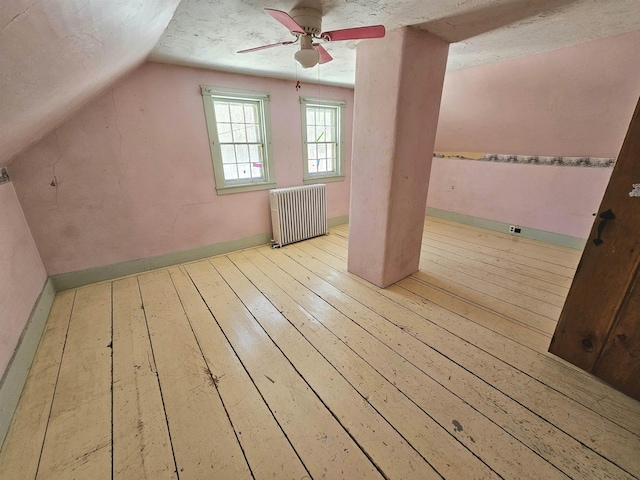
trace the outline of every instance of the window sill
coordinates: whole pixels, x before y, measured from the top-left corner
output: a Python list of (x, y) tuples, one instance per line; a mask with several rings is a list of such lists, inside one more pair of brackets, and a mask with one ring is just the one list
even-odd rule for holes
[(327, 183), (344, 181), (345, 178), (344, 175), (334, 175), (332, 176), (327, 176), (309, 177), (304, 179), (303, 182), (304, 185), (310, 184)]
[(216, 190), (218, 195), (222, 195), (247, 192), (251, 191), (264, 190), (272, 189), (276, 187), (276, 182), (269, 182), (267, 183), (244, 184), (240, 185), (233, 185), (221, 187), (217, 187)]

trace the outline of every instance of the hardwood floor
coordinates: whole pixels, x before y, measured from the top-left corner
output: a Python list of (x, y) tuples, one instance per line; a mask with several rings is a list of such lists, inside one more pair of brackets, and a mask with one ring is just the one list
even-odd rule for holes
[(427, 217), (420, 271), (383, 291), (346, 271), (348, 227), (335, 227), (329, 235), (275, 250), (261, 247), (58, 293), (9, 433), (0, 453), (0, 479), (243, 479), (489, 478), (518, 479), (640, 479), (640, 404), (546, 352), (580, 255), (578, 251)]

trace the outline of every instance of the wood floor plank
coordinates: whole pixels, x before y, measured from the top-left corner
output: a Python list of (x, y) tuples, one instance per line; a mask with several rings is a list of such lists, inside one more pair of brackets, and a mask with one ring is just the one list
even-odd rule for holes
[[(411, 361), (429, 372), (440, 383), (455, 393), (570, 476), (578, 475), (582, 478), (593, 478), (597, 471), (602, 478), (631, 478), (627, 474), (584, 445), (610, 452), (609, 444), (615, 444), (614, 450), (625, 450), (627, 441), (634, 444), (633, 437), (615, 425), (609, 424), (600, 416), (541, 384), (532, 382), (530, 377), (463, 341), (406, 309), (347, 277), (333, 273), (319, 262), (296, 248), (289, 248), (282, 251), (339, 289), (345, 294), (371, 309), (400, 329), (387, 333), (386, 344), (403, 346), (393, 348), (403, 351), (412, 343), (402, 336), (409, 334), (431, 348), (416, 348), (405, 353)], [(615, 459), (632, 470), (628, 463), (632, 457)], [(369, 322), (374, 321), (374, 314), (363, 312)], [(569, 430), (580, 443), (560, 429)], [(602, 436), (602, 441), (589, 440), (595, 436)], [(588, 434), (581, 434), (588, 423)], [(383, 325), (375, 328), (381, 331), (385, 329)], [(442, 356), (434, 355), (438, 351)]]
[(269, 478), (298, 480), (309, 475), (307, 471), (262, 398), (234, 351), (229, 344), (196, 288), (181, 268), (176, 267), (168, 269), (202, 350), (209, 369), (213, 374), (213, 382), (226, 406), (231, 421), (238, 433), (238, 437), (252, 472), (255, 478), (265, 479)]
[(503, 259), (515, 265), (522, 266), (532, 270), (549, 273), (554, 275), (566, 282), (572, 278), (576, 267), (570, 266), (559, 265), (542, 259), (532, 258), (510, 251), (505, 251), (489, 246), (470, 242), (442, 234), (425, 230), (423, 238), (437, 241), (468, 250)]
[(54, 398), (38, 471), (37, 478), (48, 479), (89, 478), (97, 480), (112, 478), (111, 382), (111, 283), (78, 288), (71, 318)]
[(310, 290), (310, 295), (303, 296), (296, 293), (296, 301), (343, 340), (387, 379), (394, 382), (402, 392), (423, 408), (427, 409), (443, 428), (447, 428), (463, 444), (482, 459), (499, 475), (516, 478), (532, 478), (531, 471), (537, 472), (535, 478), (567, 478), (561, 472), (474, 409), (394, 350), (391, 345), (380, 340), (378, 335), (385, 336), (378, 330), (379, 324), (371, 322), (372, 311), (358, 319), (368, 326), (364, 328), (345, 312), (353, 314), (352, 308), (359, 308), (352, 302), (343, 298), (338, 291), (289, 258), (283, 253), (260, 247), (258, 252), (271, 259), (281, 268), (286, 270), (286, 274), (271, 274), (282, 285), (287, 285), (287, 291), (294, 291), (294, 285), (299, 282)]
[(137, 279), (132, 277), (113, 282), (113, 467), (115, 479), (177, 479), (176, 469), (159, 385)]
[[(286, 289), (267, 275), (272, 269), (267, 259), (244, 252), (244, 254), (229, 255), (233, 262), (249, 279), (308, 341), (318, 349), (381, 415), (385, 417), (429, 462), (444, 478), (494, 478), (495, 474), (450, 433), (400, 391), (394, 384), (385, 378), (359, 356), (345, 343), (297, 303), (296, 299), (290, 296), (291, 288)], [(299, 285), (301, 295), (312, 295)]]
[(57, 294), (52, 305), (51, 311), (48, 319), (19, 402), (13, 417), (7, 436), (0, 452), (0, 478), (18, 480), (35, 478), (52, 403), (75, 295), (75, 290), (67, 290)]
[(244, 365), (293, 445), (300, 454), (305, 465), (313, 478), (381, 478), (380, 473), (342, 427), (335, 419), (253, 318), (209, 262), (201, 262), (185, 266), (186, 270), (220, 325), (237, 354), (245, 360)]
[[(448, 473), (457, 478), (477, 478), (480, 472), (488, 478), (492, 472), (483, 464), (467, 452), (459, 451), (455, 457), (457, 442), (433, 422), (423, 423), (424, 414), (398, 391), (299, 307), (291, 298), (243, 255), (229, 255), (230, 260), (222, 258), (212, 260), (214, 265), (269, 335), (346, 429), (350, 432), (384, 473), (386, 478), (442, 478), (424, 458), (431, 457), (435, 469), (448, 467)], [(391, 419), (387, 416), (390, 411), (394, 412)], [(465, 452), (469, 461), (463, 461)], [(441, 442), (436, 441), (440, 432)], [(454, 459), (460, 459), (454, 466)]]
[[(524, 259), (520, 262), (516, 261), (521, 258), (512, 253), (504, 255), (498, 250), (466, 243), (463, 241), (438, 237), (431, 233), (425, 231), (422, 242), (423, 248), (434, 245), (443, 250), (456, 253), (472, 259), (477, 260), (537, 279), (557, 285), (567, 289), (571, 283), (574, 270), (567, 267), (560, 267), (548, 264), (552, 266), (545, 269), (546, 263), (533, 259)], [(347, 259), (347, 240), (344, 236), (333, 234), (315, 238), (318, 244), (331, 253)], [(561, 268), (564, 273), (560, 274), (553, 271)], [(571, 276), (566, 276), (568, 271)]]
[(548, 328), (562, 305), (581, 252), (427, 216), (419, 272), (383, 290), (347, 271), (349, 225), (333, 227), (329, 234), (275, 250), (258, 247), (198, 262), (58, 293), (0, 456), (0, 478), (181, 478), (505, 478), (640, 479), (640, 403), (546, 352), (550, 339)]
[(522, 264), (513, 260), (513, 256), (510, 258), (502, 257), (499, 252), (494, 252), (488, 253), (477, 249), (469, 245), (464, 245), (460, 246), (460, 242), (454, 243), (441, 238), (435, 238), (425, 234), (422, 241), (423, 248), (425, 247), (436, 248), (459, 255), (516, 273), (559, 286), (568, 290), (571, 284), (572, 278), (565, 275), (560, 275), (556, 273)]
[[(474, 266), (467, 263), (457, 261), (435, 254), (430, 250), (422, 249), (421, 258), (430, 262), (441, 266), (447, 269), (466, 274), (473, 277), (513, 291), (519, 294), (533, 298), (560, 309), (563, 307), (566, 295), (561, 295), (544, 291), (529, 285), (524, 284), (504, 276)], [(559, 315), (559, 311), (558, 314), (554, 314), (557, 319)]]
[[(537, 332), (544, 334), (550, 338), (553, 334), (557, 321), (551, 319), (538, 314), (534, 311), (512, 304), (513, 300), (505, 301), (498, 297), (489, 295), (485, 292), (477, 289), (485, 289), (486, 285), (478, 285), (470, 280), (471, 285), (461, 284), (439, 276), (431, 272), (427, 265), (421, 264), (424, 269), (416, 272), (406, 279), (400, 280), (396, 284), (402, 287), (406, 281), (413, 279), (432, 286), (462, 298), (468, 303), (476, 304), (489, 311), (498, 313)], [(447, 274), (440, 269), (436, 269), (438, 273)], [(459, 282), (470, 279), (458, 278)], [(448, 275), (448, 277), (455, 277), (455, 275)]]
[[(408, 283), (402, 288), (394, 285), (385, 289), (381, 289), (348, 272), (344, 261), (316, 247), (310, 241), (296, 245), (298, 248), (356, 282), (375, 291), (484, 351), (488, 354), (497, 358), (608, 419), (637, 436), (640, 435), (640, 403), (613, 389), (596, 378), (560, 360), (546, 352), (549, 340), (539, 347), (533, 344), (530, 348), (522, 347), (528, 343), (522, 339), (511, 337), (507, 334), (497, 335), (495, 331), (503, 317), (491, 320), (495, 315), (466, 303), (463, 300), (415, 281), (413, 282), (415, 292), (406, 290)], [(476, 317), (485, 315), (487, 320), (479, 321)]]
[[(435, 275), (449, 282), (455, 283), (474, 290), (482, 294), (487, 297), (512, 305), (535, 314), (537, 319), (541, 317), (551, 320), (549, 324), (555, 327), (561, 311), (561, 307), (556, 306), (542, 300), (537, 299), (529, 295), (518, 292), (505, 286), (499, 285), (492, 281), (471, 275), (466, 270), (464, 272), (443, 266), (433, 261), (422, 259), (420, 263), (420, 269), (424, 272)], [(518, 316), (522, 319), (522, 314)]]
[(423, 247), (422, 251), (438, 257), (443, 261), (451, 262), (465, 267), (472, 267), (477, 271), (490, 276), (493, 278), (499, 277), (511, 285), (517, 284), (542, 294), (549, 294), (564, 300), (568, 293), (569, 288), (551, 283), (501, 267), (470, 258), (467, 256), (447, 251), (430, 244), (428, 247), (423, 243)]
[(212, 374), (208, 369), (192, 331), (167, 270), (159, 270), (138, 277), (158, 375), (163, 395), (166, 412), (179, 478), (186, 479), (218, 478), (223, 479), (250, 479), (251, 474), (231, 424), (212, 380)]
[[(476, 275), (476, 280), (472, 282), (476, 289), (482, 292), (492, 295), (499, 295), (499, 298), (509, 298), (512, 304), (521, 305), (534, 311), (539, 310), (543, 315), (556, 320), (559, 316), (559, 309), (552, 306), (541, 305), (539, 308), (535, 300), (528, 300), (529, 295), (521, 296), (517, 293), (504, 288), (497, 284), (495, 280), (488, 281), (487, 276), (480, 278)], [(542, 272), (538, 269), (521, 265), (517, 265), (514, 267), (527, 273), (526, 278), (540, 282), (536, 277), (551, 277), (556, 282), (562, 284), (567, 283), (567, 279), (548, 272)], [(348, 239), (340, 235), (333, 234), (322, 238), (337, 245), (331, 253), (339, 253), (344, 258), (346, 258), (347, 252), (347, 245)], [(428, 268), (425, 263), (424, 273), (436, 273), (447, 278), (463, 275), (470, 275), (468, 271), (461, 272), (448, 268), (442, 268), (436, 261), (432, 268)], [(427, 257), (431, 249), (424, 240), (421, 256), (423, 259)], [(504, 275), (508, 275), (513, 272), (507, 269), (500, 268), (499, 271)], [(480, 249), (476, 252), (474, 243), (467, 246), (475, 255)], [(566, 292), (569, 286), (563, 287), (555, 286), (556, 291), (559, 287)], [(469, 258), (470, 254), (467, 250), (465, 253), (465, 258)], [(575, 268), (571, 268), (571, 276), (575, 272)], [(447, 245), (445, 249), (451, 249), (451, 245)], [(559, 307), (563, 306), (562, 302)]]
[[(487, 310), (483, 307), (451, 293), (426, 283), (418, 282), (415, 278), (408, 277), (403, 282), (403, 288), (415, 288), (421, 291), (429, 291), (429, 295), (424, 296), (431, 302), (448, 305), (452, 303), (457, 308), (456, 312), (483, 326), (488, 328), (521, 344), (529, 346), (539, 351), (546, 351), (550, 342), (551, 334), (532, 329), (525, 322), (515, 322), (508, 316)], [(307, 242), (300, 248), (315, 248), (331, 256), (322, 259), (335, 268), (346, 271), (346, 260), (330, 253), (328, 249), (332, 248), (325, 249), (326, 245), (321, 239), (317, 238)], [(391, 289), (396, 288), (398, 284), (387, 287)]]
[[(475, 321), (478, 314), (491, 318), (492, 314), (481, 309), (474, 309), (458, 299), (441, 292), (443, 299), (435, 298), (434, 290), (425, 290), (425, 284), (406, 281), (402, 287), (392, 285), (385, 294), (425, 317), (438, 322), (441, 326), (470, 342), (481, 347), (486, 352), (518, 368), (528, 375), (541, 381), (552, 388), (576, 400), (583, 405), (612, 420), (620, 426), (638, 435), (640, 431), (640, 404), (588, 374), (554, 357), (546, 352), (549, 340), (544, 343), (541, 348), (523, 341), (513, 343), (508, 336), (499, 336), (479, 330), (484, 325), (489, 331), (493, 328), (490, 323), (478, 322), (474, 325), (469, 323), (467, 319)], [(445, 315), (439, 322), (438, 316), (433, 314), (432, 309), (426, 308), (432, 300), (445, 309), (460, 316), (462, 320), (458, 323), (451, 315)]]

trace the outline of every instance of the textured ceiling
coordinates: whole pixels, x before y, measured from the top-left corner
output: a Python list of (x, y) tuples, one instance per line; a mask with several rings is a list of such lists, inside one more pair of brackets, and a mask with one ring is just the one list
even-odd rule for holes
[(267, 7), (288, 11), (299, 6), (313, 7), (323, 11), (323, 31), (382, 23), (389, 31), (407, 25), (425, 29), (455, 43), (451, 46), (448, 69), (460, 69), (537, 53), (587, 41), (640, 29), (640, 6), (638, 0), (476, 0), (458, 1), (432, 0), (304, 0), (299, 1), (259, 0), (182, 0), (172, 20), (150, 56), (155, 61), (287, 78), (293, 78), (339, 85), (353, 85), (355, 77), (355, 41), (328, 43), (325, 47), (334, 58), (333, 62), (307, 70), (297, 67), (293, 58), (297, 46), (289, 45), (242, 55), (234, 53), (239, 50), (293, 39), (287, 30), (262, 10)]

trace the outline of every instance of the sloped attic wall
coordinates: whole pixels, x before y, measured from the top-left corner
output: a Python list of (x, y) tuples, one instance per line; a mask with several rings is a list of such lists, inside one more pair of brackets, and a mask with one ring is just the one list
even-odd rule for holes
[(155, 45), (173, 15), (180, 0), (64, 0), (28, 2), (23, 0), (2, 0), (0, 7), (0, 120), (0, 165), (5, 164), (26, 147), (41, 138), (71, 113), (144, 60)]

